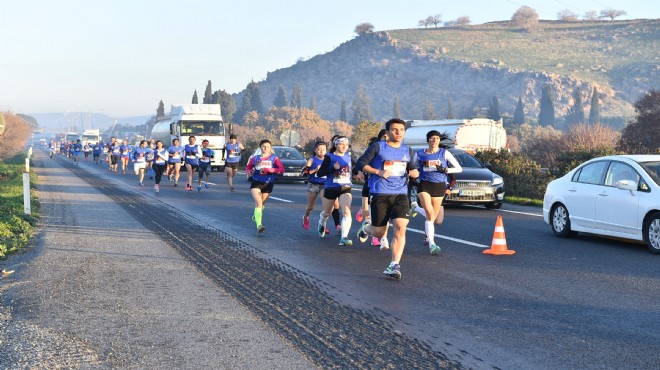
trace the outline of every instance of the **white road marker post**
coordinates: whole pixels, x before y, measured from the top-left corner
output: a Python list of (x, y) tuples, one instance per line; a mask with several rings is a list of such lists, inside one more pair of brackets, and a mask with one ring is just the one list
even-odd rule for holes
[(23, 172), (23, 179), (24, 201), (24, 213), (28, 215), (31, 215), (30, 189), (30, 176), (29, 172)]

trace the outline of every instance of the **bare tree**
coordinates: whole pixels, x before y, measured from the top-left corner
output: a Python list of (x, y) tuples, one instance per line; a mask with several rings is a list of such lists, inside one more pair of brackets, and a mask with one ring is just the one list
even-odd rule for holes
[(538, 24), (539, 15), (533, 8), (526, 6), (522, 6), (513, 15), (511, 20), (514, 26), (520, 27), (526, 30), (530, 30), (536, 27)]
[(557, 13), (557, 19), (561, 21), (570, 22), (574, 22), (578, 20), (578, 15), (572, 11), (568, 9), (564, 9)]
[(468, 15), (463, 15), (465, 16), (458, 17), (455, 22), (460, 27), (464, 27), (470, 25), (471, 21), (471, 20)]
[(366, 22), (357, 25), (354, 30), (355, 33), (359, 35), (363, 35), (365, 34), (372, 33), (374, 28), (373, 24), (369, 23), (370, 22)]
[(598, 18), (598, 13), (594, 10), (590, 10), (584, 13), (586, 14), (583, 15), (583, 19), (587, 21), (596, 21), (600, 18)]
[(444, 24), (445, 27), (458, 27), (458, 24), (456, 20), (449, 20), (451, 21), (446, 21)]
[(600, 18), (608, 18), (612, 21), (616, 18), (622, 16), (627, 15), (627, 12), (623, 10), (617, 10), (612, 8), (608, 8), (604, 10), (601, 10), (600, 14)]
[(431, 24), (428, 22), (428, 18), (426, 19), (422, 19), (418, 21), (418, 26), (428, 28), (428, 26)]
[(427, 20), (437, 28), (440, 23), (442, 22), (441, 18), (441, 14), (436, 14), (436, 15), (428, 17)]

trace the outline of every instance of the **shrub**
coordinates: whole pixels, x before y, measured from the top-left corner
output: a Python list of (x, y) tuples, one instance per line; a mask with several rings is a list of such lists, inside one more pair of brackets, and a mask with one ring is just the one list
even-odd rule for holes
[(512, 153), (504, 150), (500, 151), (491, 150), (478, 152), (476, 156), (480, 161), (490, 163), (492, 171), (503, 177), (505, 184), (505, 190), (507, 195), (525, 198), (536, 199), (543, 199), (547, 184), (553, 179), (552, 175), (546, 172), (541, 171), (540, 165), (519, 153)]

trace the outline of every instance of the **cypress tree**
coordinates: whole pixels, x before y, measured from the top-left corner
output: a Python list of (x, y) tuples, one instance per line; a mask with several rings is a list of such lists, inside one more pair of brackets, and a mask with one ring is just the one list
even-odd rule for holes
[(203, 104), (211, 104), (212, 100), (212, 95), (211, 80), (208, 80), (208, 82), (205, 91), (203, 100)]
[(545, 126), (554, 126), (555, 119), (554, 104), (552, 97), (552, 89), (551, 85), (546, 85), (543, 89), (540, 104), (539, 118), (538, 121), (540, 125)]
[(371, 112), (371, 100), (366, 93), (364, 87), (361, 83), (358, 87), (356, 96), (352, 104), (351, 108), (354, 114), (352, 123), (356, 125), (364, 121), (373, 122), (375, 120), (373, 115)]
[(448, 100), (448, 101), (447, 119), (454, 119), (456, 118), (453, 107), (452, 102), (450, 97)]
[(315, 95), (312, 95), (312, 96), (309, 108), (310, 110), (315, 111), (316, 109), (316, 102)]
[(281, 84), (278, 89), (278, 91), (273, 103), (273, 106), (278, 107), (285, 107), (289, 106), (289, 104), (284, 87)]
[(253, 80), (248, 84), (247, 89), (250, 90), (250, 104), (253, 110), (260, 114), (264, 111), (263, 103), (261, 97), (260, 91), (257, 84)]
[(520, 125), (524, 123), (525, 121), (524, 112), (524, 108), (523, 104), (522, 99), (523, 98), (519, 97), (515, 110), (513, 120), (513, 124), (516, 125)]
[(236, 112), (236, 105), (234, 99), (232, 95), (223, 90), (217, 90), (213, 95), (213, 99), (212, 103), (216, 104), (220, 104), (221, 108), (222, 117), (225, 122), (233, 122), (232, 120)]
[(499, 120), (501, 117), (499, 110), (499, 100), (497, 96), (493, 96), (492, 100), (489, 106), (488, 114), (488, 118), (494, 120)]
[(431, 101), (427, 97), (425, 104), (423, 114), (423, 119), (426, 120), (433, 120), (437, 119), (437, 118), (434, 107)]
[(302, 109), (303, 105), (302, 100), (303, 102), (302, 90), (300, 85), (296, 84), (293, 89), (291, 101), (291, 106), (298, 109)]
[(566, 124), (576, 124), (585, 122), (584, 105), (583, 107), (581, 87), (577, 87), (574, 91), (573, 96), (574, 102), (568, 112), (566, 119)]
[(347, 113), (347, 109), (345, 96), (342, 96), (341, 106), (340, 111), (340, 121), (347, 122), (348, 122)]
[(399, 106), (399, 101), (398, 96), (395, 95), (394, 99), (393, 112), (393, 118), (401, 118)]
[(197, 92), (195, 89), (192, 99), (192, 104), (199, 104), (198, 101), (198, 97)]
[(591, 101), (591, 105), (589, 117), (589, 123), (592, 124), (599, 123), (600, 121), (599, 104), (598, 92), (596, 88), (597, 87), (594, 87)]
[(165, 111), (164, 104), (162, 100), (160, 100), (157, 110), (157, 114), (156, 117), (161, 117), (165, 116)]

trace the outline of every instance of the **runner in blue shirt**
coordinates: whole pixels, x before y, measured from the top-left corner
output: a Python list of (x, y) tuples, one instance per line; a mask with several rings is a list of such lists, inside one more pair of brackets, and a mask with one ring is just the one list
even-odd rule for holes
[(130, 160), (131, 149), (129, 145), (127, 140), (124, 140), (121, 146), (120, 145), (121, 158), (120, 156), (122, 167), (122, 173), (126, 175), (126, 169)]
[(167, 148), (168, 154), (168, 168), (165, 174), (168, 176), (169, 181), (174, 181), (174, 186), (177, 187), (180, 174), (181, 160), (184, 154), (183, 152), (183, 148), (179, 146), (179, 138), (172, 139), (172, 145)]
[(227, 174), (227, 179), (230, 191), (234, 193), (233, 179), (238, 169), (239, 163), (240, 162), (242, 153), (245, 149), (241, 143), (237, 141), (237, 136), (234, 134), (230, 134), (230, 142), (225, 145), (225, 149), (224, 151), (225, 155), (224, 157), (226, 161), (225, 170)]
[(314, 207), (319, 193), (322, 197), (326, 179), (327, 178), (318, 176), (318, 171), (322, 164), (327, 151), (327, 144), (323, 142), (317, 142), (315, 145), (315, 156), (310, 157), (307, 161), (306, 166), (308, 175), (307, 194), (307, 206), (304, 213), (302, 226), (305, 230), (309, 230), (309, 217)]
[(163, 143), (159, 139), (156, 143), (156, 147), (154, 151), (155, 158), (154, 159), (153, 167), (155, 174), (155, 181), (154, 190), (157, 194), (159, 191), (159, 186), (162, 176), (166, 169), (167, 164), (169, 157), (169, 153), (167, 149), (163, 148)]
[(147, 141), (143, 139), (140, 143), (139, 147), (135, 148), (133, 152), (132, 159), (134, 165), (134, 169), (135, 175), (139, 176), (139, 186), (144, 186), (143, 182), (146, 166), (146, 159), (149, 154), (154, 152), (152, 150), (146, 147)]
[(188, 180), (186, 186), (186, 190), (192, 191), (193, 173), (197, 171), (199, 164), (199, 159), (201, 156), (201, 150), (199, 145), (195, 144), (196, 138), (195, 136), (189, 136), (189, 144), (184, 145), (184, 153), (185, 167), (187, 172), (187, 176)]
[(83, 147), (79, 139), (78, 139), (75, 144), (71, 145), (73, 146), (73, 158), (76, 165), (79, 165), (79, 158), (83, 150)]
[(97, 166), (99, 163), (99, 159), (103, 148), (101, 143), (99, 142), (97, 142), (92, 148), (93, 161)]
[(205, 188), (208, 188), (209, 176), (211, 172), (212, 167), (211, 162), (215, 155), (215, 153), (212, 149), (208, 147), (209, 141), (205, 139), (202, 141), (201, 156), (199, 159), (199, 166), (198, 171), (199, 173), (197, 190), (201, 191), (202, 180), (203, 176), (205, 179), (204, 184)]

